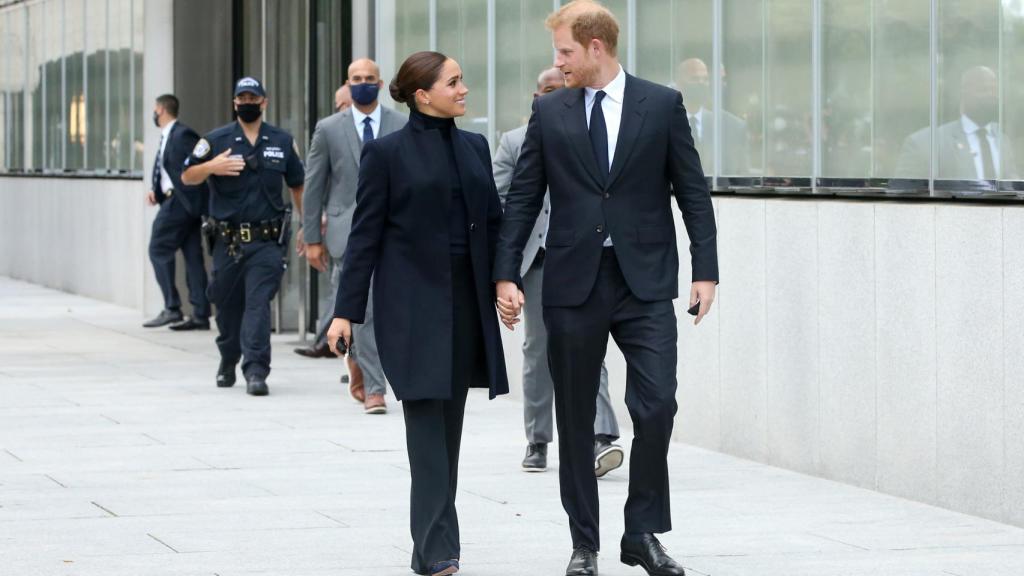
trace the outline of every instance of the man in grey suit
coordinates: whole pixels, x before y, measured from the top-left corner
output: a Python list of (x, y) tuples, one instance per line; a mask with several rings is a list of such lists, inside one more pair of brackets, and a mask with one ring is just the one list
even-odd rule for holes
[[(935, 142), (937, 153), (936, 178), (946, 180), (977, 181), (980, 192), (995, 190), (989, 181), (1015, 179), (1019, 177), (1014, 153), (1010, 139), (1001, 133), (998, 121), (998, 101), (999, 95), (998, 78), (992, 69), (982, 66), (969, 68), (961, 77), (960, 90), (960, 118), (938, 126)], [(924, 128), (908, 136), (904, 142), (890, 188), (908, 187), (907, 181), (928, 179), (931, 153), (931, 129)]]
[[(715, 138), (713, 104), (709, 73), (706, 63), (698, 58), (689, 58), (680, 63), (677, 70), (677, 87), (683, 95), (695, 144), (697, 148), (706, 174), (713, 174)], [(749, 154), (748, 135), (746, 123), (739, 117), (723, 109), (721, 117), (722, 147), (720, 174), (724, 176), (749, 176)]]
[[(378, 95), (383, 85), (377, 63), (368, 59), (358, 59), (349, 66), (347, 84), (353, 101), (353, 106), (319, 121), (314, 132), (307, 160), (306, 185), (303, 200), (303, 227), (307, 259), (311, 266), (323, 273), (332, 264), (332, 288), (336, 289), (355, 208), (361, 150), (364, 143), (401, 129), (406, 123), (406, 116), (380, 105)], [(371, 295), (365, 322), (355, 326), (350, 357), (359, 368), (355, 371), (350, 363), (350, 393), (355, 400), (362, 401), (366, 414), (382, 414), (386, 412), (386, 380), (380, 364), (374, 332)], [(320, 319), (320, 331), (313, 351), (326, 346), (326, 331), (333, 315), (334, 304), (325, 307)], [(325, 233), (321, 233), (321, 219), (324, 212), (327, 218)]]
[[(541, 286), (543, 282), (544, 242), (548, 226), (549, 200), (545, 196), (543, 209), (537, 220), (524, 251), (521, 273), (526, 301), (524, 312), (524, 357), (523, 378), (524, 418), (528, 447), (521, 467), (528, 472), (540, 472), (546, 470), (547, 445), (553, 440), (553, 384), (547, 360), (547, 334), (542, 318)], [(595, 426), (595, 473), (599, 478), (623, 464), (624, 453), (621, 447), (613, 443), (619, 436), (617, 421), (608, 393), (608, 371), (602, 363)], [(493, 163), (494, 176), (500, 198), (504, 203), (528, 126), (523, 125), (502, 135)], [(556, 67), (543, 71), (538, 79), (535, 97), (552, 92), (564, 86), (564, 77)]]

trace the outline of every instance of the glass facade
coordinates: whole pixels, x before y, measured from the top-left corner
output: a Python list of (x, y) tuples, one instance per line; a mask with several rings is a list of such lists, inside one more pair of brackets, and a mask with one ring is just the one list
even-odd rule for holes
[(139, 175), (142, 169), (143, 125), (146, 111), (142, 109), (143, 35), (143, 0), (44, 0), (14, 4), (0, 11), (0, 172), (55, 174), (69, 172)]
[[(1024, 91), (1024, 1), (1013, 0), (605, 0), (620, 21), (619, 57), (627, 71), (649, 80), (678, 88), (684, 95), (706, 174), (719, 191), (918, 196), (955, 196), (1013, 199), (1024, 187), (1016, 152), (1024, 132), (1024, 115), (1014, 105)], [(393, 74), (404, 58), (416, 50), (439, 49), (461, 62), (471, 94), (463, 127), (488, 135), (493, 145), (502, 132), (526, 123), (537, 75), (552, 62), (551, 42), (543, 20), (565, 0), (379, 0), (375, 3), (377, 54), (385, 75)]]

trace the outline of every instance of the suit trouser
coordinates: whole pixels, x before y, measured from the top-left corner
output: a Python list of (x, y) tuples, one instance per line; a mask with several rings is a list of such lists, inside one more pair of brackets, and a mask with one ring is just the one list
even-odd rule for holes
[(485, 355), (481, 319), (472, 282), (473, 278), (468, 257), (452, 257), (453, 314), (452, 398), (448, 399), (402, 400), (405, 419), (407, 446), (411, 475), (410, 526), (414, 544), (411, 567), (417, 574), (426, 574), (433, 563), (460, 557), (459, 526), (455, 505), (458, 476), (458, 465), (467, 392), (471, 382), (485, 372)]
[[(364, 380), (364, 387), (366, 395), (377, 394), (386, 395), (386, 380), (380, 360), (375, 335), (373, 307), (373, 293), (372, 286), (368, 294), (367, 308), (363, 324), (352, 324), (352, 336), (354, 344), (351, 350), (351, 356), (363, 372)], [(334, 317), (335, 302), (342, 269), (342, 259), (332, 259), (331, 286), (329, 299), (320, 316), (319, 320), (320, 326), (315, 343), (317, 346), (326, 342), (327, 332)]]
[(217, 305), (216, 318), (219, 333), (216, 342), (223, 360), (233, 364), (244, 358), (242, 370), (247, 379), (257, 376), (264, 378), (270, 374), (271, 352), (271, 301), (278, 292), (284, 270), (283, 261), (285, 248), (272, 241), (258, 241), (241, 245), (241, 258), (237, 260), (228, 254), (224, 242), (217, 241), (215, 245), (213, 257), (214, 264), (213, 279), (209, 290), (210, 299)]
[(627, 285), (612, 248), (605, 248), (595, 286), (585, 302), (577, 307), (544, 307), (544, 315), (549, 334), (549, 356), (555, 388), (555, 403), (559, 441), (561, 499), (569, 518), (573, 545), (599, 550), (599, 506), (597, 484), (593, 471), (593, 430), (600, 365), (605, 355), (609, 332), (627, 360), (626, 399), (635, 434), (631, 449), (628, 496), (625, 506), (625, 531), (632, 533), (662, 533), (671, 529), (667, 456), (676, 408), (677, 325), (672, 300), (647, 302), (636, 299)]
[[(525, 432), (529, 443), (550, 443), (553, 438), (553, 414), (554, 388), (548, 362), (548, 337), (542, 314), (543, 256), (537, 256), (522, 279), (526, 302), (523, 313), (524, 337), (523, 396)], [(619, 429), (608, 391), (608, 373), (605, 365), (602, 361), (594, 432), (612, 439), (619, 438)]]
[(210, 308), (206, 293), (207, 285), (207, 273), (205, 268), (201, 238), (201, 218), (190, 214), (175, 195), (163, 202), (153, 223), (152, 232), (148, 250), (150, 259), (165, 302), (165, 310), (179, 310), (181, 305), (180, 297), (175, 285), (176, 251), (181, 250), (185, 261), (186, 269), (186, 279), (189, 290), (189, 298), (193, 308), (193, 317), (207, 319), (210, 314)]

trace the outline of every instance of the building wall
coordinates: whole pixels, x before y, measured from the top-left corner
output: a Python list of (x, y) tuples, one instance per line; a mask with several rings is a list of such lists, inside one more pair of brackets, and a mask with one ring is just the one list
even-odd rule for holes
[[(1024, 525), (1024, 290), (1024, 207), (745, 199), (718, 197), (715, 202), (718, 217), (721, 282), (713, 313), (697, 328), (685, 313), (685, 302), (677, 300), (680, 336), (678, 411), (675, 434), (678, 440), (725, 453), (1009, 523)], [(608, 361), (612, 393), (621, 420), (629, 420), (623, 404), (625, 369), (620, 353), (611, 343)], [(521, 395), (519, 336), (506, 335), (506, 353), (516, 395)], [(688, 282), (687, 241), (682, 233), (679, 244), (684, 288)], [(677, 471), (687, 463), (674, 462)]]

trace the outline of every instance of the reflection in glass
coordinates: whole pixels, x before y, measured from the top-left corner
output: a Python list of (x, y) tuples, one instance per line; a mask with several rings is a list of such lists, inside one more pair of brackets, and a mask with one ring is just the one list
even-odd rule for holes
[(45, 109), (43, 95), (44, 90), (42, 69), (43, 70), (45, 39), (43, 35), (43, 5), (38, 3), (28, 6), (28, 41), (27, 45), (28, 67), (28, 83), (27, 87), (30, 97), (28, 101), (30, 122), (27, 133), (27, 139), (29, 143), (29, 155), (26, 162), (26, 170), (41, 170), (44, 165), (44, 113)]
[(824, 0), (822, 4), (822, 127), (821, 138), (822, 176), (829, 178), (857, 178), (866, 179), (872, 176), (872, 127), (871, 4), (867, 2), (850, 2), (846, 0)]
[(512, 0), (495, 4), (496, 14), (496, 131), (498, 135), (525, 124), (528, 120), (539, 74), (553, 63), (552, 46), (550, 34), (544, 26), (544, 21), (552, 10), (552, 0)]
[[(745, 122), (747, 131), (747, 145), (737, 144), (726, 145), (723, 141), (722, 152), (723, 158), (746, 155), (749, 160), (747, 174), (752, 176), (764, 173), (765, 141), (764, 118), (764, 68), (765, 60), (763, 36), (763, 2), (759, 0), (736, 0), (723, 3), (723, 42), (722, 47), (723, 73), (728, 72), (723, 79), (723, 107)], [(745, 174), (732, 174), (723, 169), (722, 174), (726, 176), (742, 176)]]
[(438, 50), (459, 62), (462, 70), (465, 82), (470, 91), (466, 99), (467, 106), (465, 115), (457, 121), (460, 128), (487, 135), (488, 129), (487, 39), (487, 0), (438, 0), (437, 31)]
[(66, 85), (63, 112), (67, 122), (62, 137), (65, 141), (65, 170), (75, 170), (85, 168), (85, 151), (86, 125), (84, 76), (85, 70), (85, 0), (65, 0), (65, 79)]
[(85, 85), (86, 123), (86, 169), (106, 170), (109, 166), (108, 149), (106, 145), (108, 130), (106, 112), (109, 87), (107, 81), (106, 69), (107, 51), (107, 1), (85, 1), (85, 39), (87, 55)]

